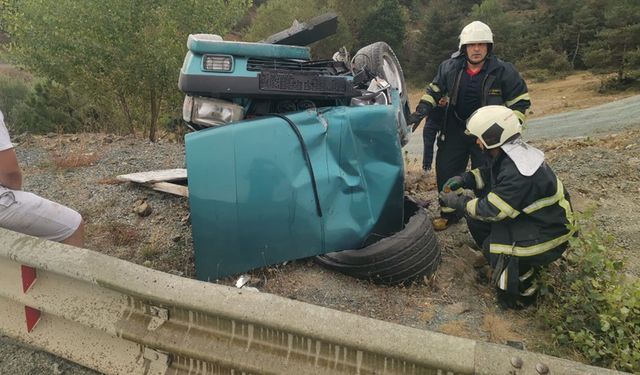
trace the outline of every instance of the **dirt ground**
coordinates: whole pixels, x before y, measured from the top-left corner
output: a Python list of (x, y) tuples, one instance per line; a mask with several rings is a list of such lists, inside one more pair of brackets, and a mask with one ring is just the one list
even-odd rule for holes
[[(53, 135), (47, 136), (16, 136), (18, 156), (24, 169), (25, 189), (76, 208), (82, 213), (87, 223), (88, 248), (149, 267), (186, 277), (194, 276), (191, 230), (188, 218), (188, 202), (186, 198), (153, 191), (145, 187), (116, 181), (115, 175), (159, 169), (184, 167), (184, 146), (173, 142), (150, 143), (140, 139), (101, 134)], [(253, 286), (264, 292), (377, 319), (468, 338), (499, 343), (519, 340), (530, 350), (550, 352), (548, 331), (539, 324), (534, 308), (517, 312), (500, 310), (495, 303), (492, 289), (477, 280), (473, 244), (464, 222), (437, 234), (443, 253), (442, 265), (433, 277), (400, 287), (380, 286), (326, 270), (309, 259), (296, 260), (250, 272)], [(601, 228), (613, 234), (629, 256), (628, 273), (640, 276), (640, 262), (633, 256), (640, 246), (640, 119), (637, 129), (598, 138), (549, 141), (538, 144), (570, 192), (576, 209), (582, 212), (591, 206), (596, 210), (593, 218)], [(433, 175), (422, 176), (415, 161), (407, 160), (407, 193), (429, 203), (428, 210), (436, 216), (436, 192)], [(582, 92), (576, 82), (590, 82), (584, 76), (568, 78), (566, 91), (542, 86), (531, 85), (532, 97), (541, 97), (534, 108), (534, 115), (554, 113), (559, 99), (543, 99), (551, 93)], [(140, 216), (132, 210), (142, 199), (153, 209), (148, 216)], [(235, 278), (217, 281), (225, 285), (233, 285)], [(590, 101), (611, 101), (613, 97), (599, 97)], [(563, 108), (577, 108), (577, 103), (572, 102)]]

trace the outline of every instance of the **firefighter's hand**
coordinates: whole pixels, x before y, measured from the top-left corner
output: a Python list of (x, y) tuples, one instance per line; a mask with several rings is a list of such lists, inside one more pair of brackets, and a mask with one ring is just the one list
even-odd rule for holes
[(464, 179), (460, 176), (454, 176), (446, 181), (443, 187), (443, 192), (454, 191), (459, 190), (457, 189), (465, 188), (464, 183)]
[(472, 198), (459, 192), (451, 191), (446, 193), (444, 192), (439, 193), (439, 199), (441, 206), (448, 207), (454, 209), (458, 212), (464, 213), (466, 207), (466, 203)]
[(420, 112), (415, 112), (411, 113), (408, 119), (408, 125), (412, 125), (412, 132), (414, 132), (417, 128), (424, 117), (424, 115), (419, 113)]

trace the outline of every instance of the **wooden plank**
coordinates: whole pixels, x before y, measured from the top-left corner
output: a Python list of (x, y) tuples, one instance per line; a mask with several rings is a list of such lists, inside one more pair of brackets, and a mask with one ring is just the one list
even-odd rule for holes
[(152, 189), (157, 191), (164, 192), (180, 196), (187, 197), (189, 196), (188, 191), (188, 187), (186, 186), (176, 184), (167, 182), (157, 182), (151, 185)]
[(116, 178), (121, 181), (129, 181), (139, 183), (154, 183), (158, 182), (169, 181), (182, 180), (187, 179), (187, 173), (186, 169), (167, 169), (165, 170), (159, 170), (126, 174), (117, 176)]

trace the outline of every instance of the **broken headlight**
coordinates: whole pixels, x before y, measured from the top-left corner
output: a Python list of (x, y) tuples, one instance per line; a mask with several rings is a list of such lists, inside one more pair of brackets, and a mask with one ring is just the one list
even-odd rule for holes
[(194, 97), (186, 95), (183, 106), (183, 119), (188, 122), (200, 125), (206, 127), (216, 126), (237, 121), (242, 119), (244, 115), (244, 108), (231, 102), (216, 99), (200, 97)]

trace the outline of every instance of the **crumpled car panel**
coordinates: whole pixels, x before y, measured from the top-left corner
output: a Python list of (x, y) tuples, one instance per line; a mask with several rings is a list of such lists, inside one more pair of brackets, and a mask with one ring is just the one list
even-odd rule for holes
[(191, 133), (186, 136), (186, 156), (197, 279), (212, 280), (236, 273), (289, 260), (293, 260), (345, 249), (355, 249), (402, 229), (403, 223), (403, 162), (397, 129), (400, 113), (398, 93), (393, 91), (393, 105), (376, 105), (357, 107), (331, 107), (293, 113), (285, 115), (298, 127), (309, 156), (317, 190), (317, 201), (314, 193), (313, 182), (300, 142), (287, 122), (281, 118), (268, 116)]

